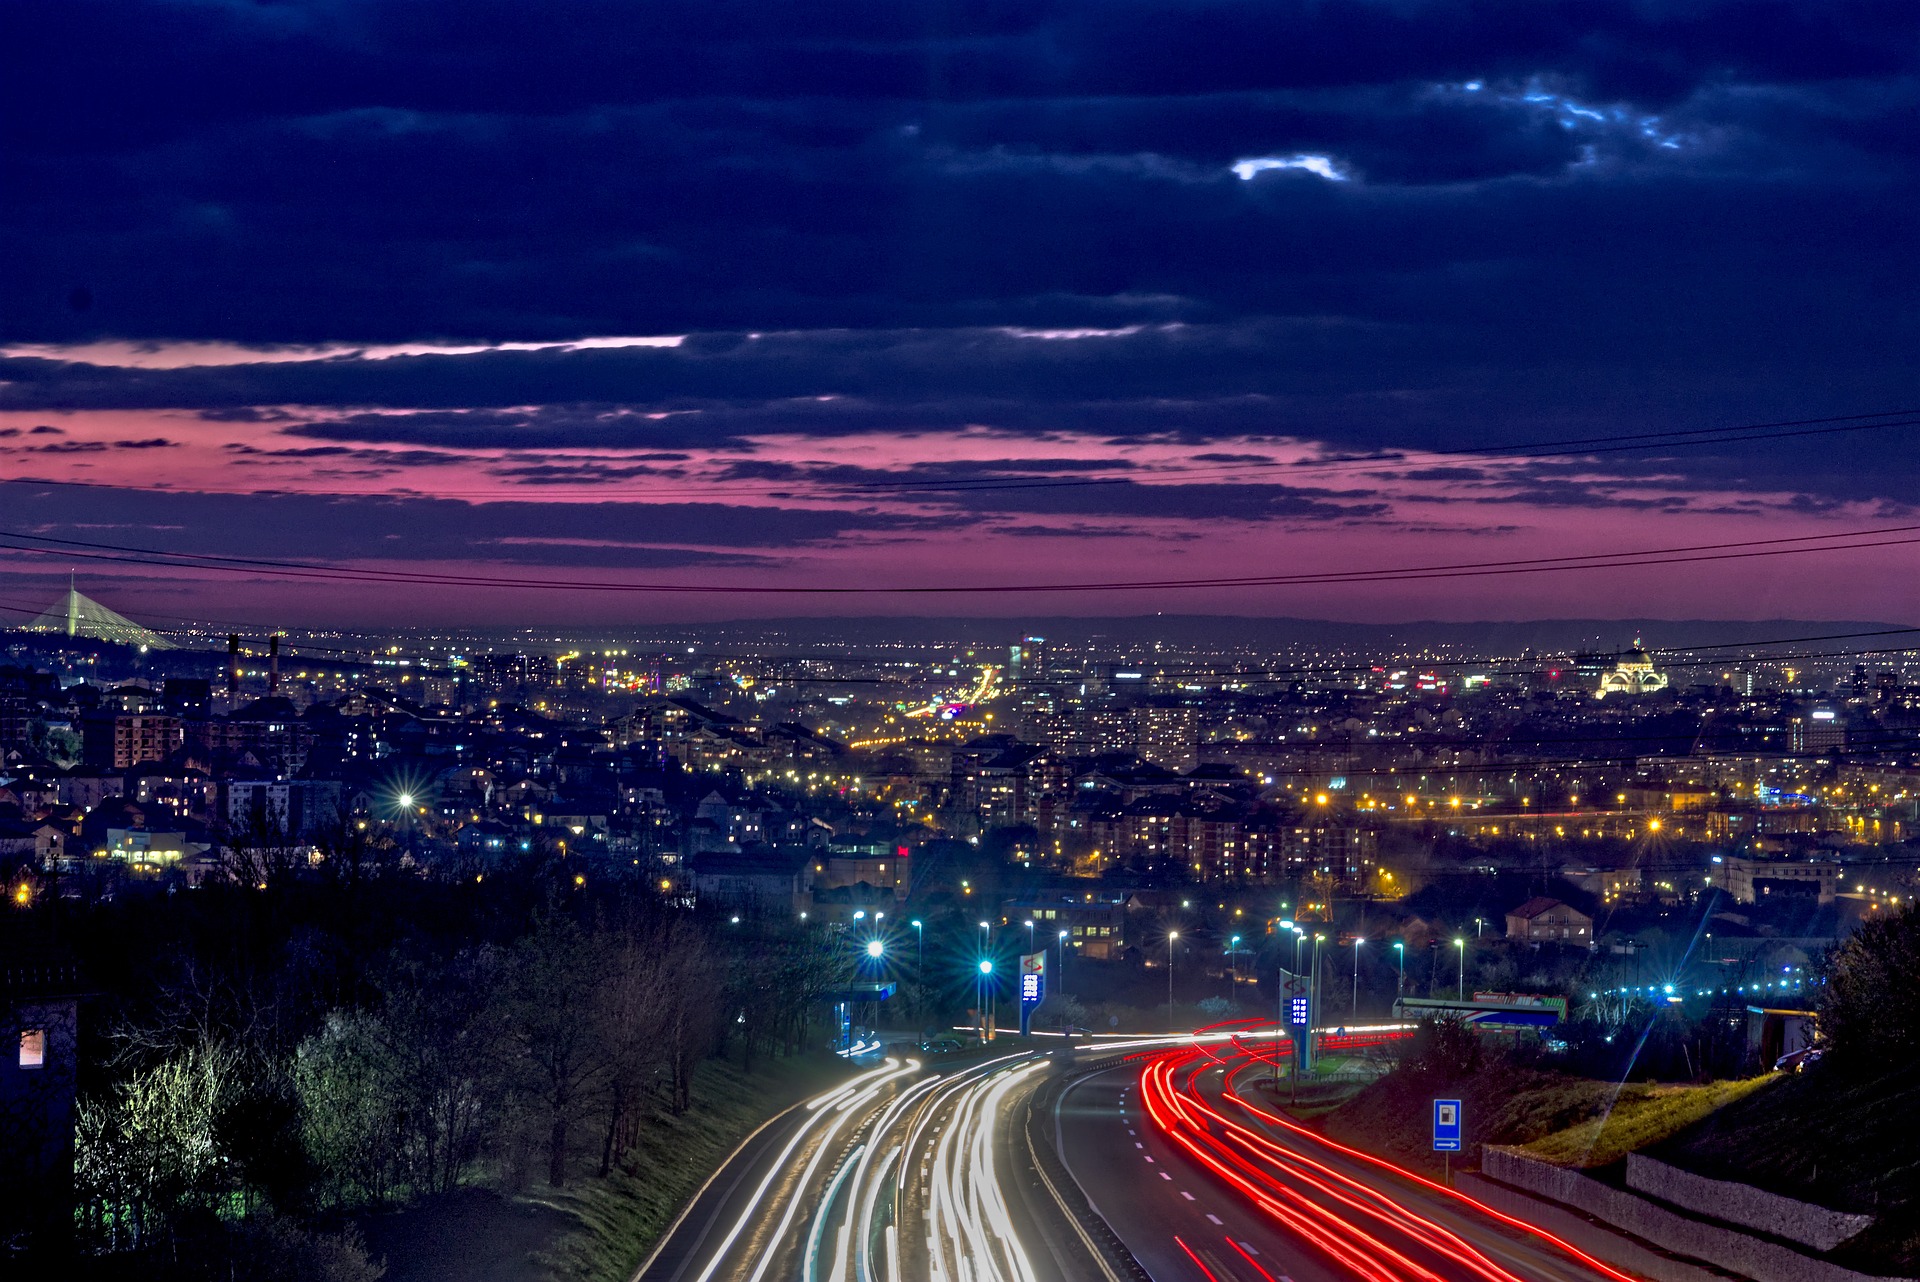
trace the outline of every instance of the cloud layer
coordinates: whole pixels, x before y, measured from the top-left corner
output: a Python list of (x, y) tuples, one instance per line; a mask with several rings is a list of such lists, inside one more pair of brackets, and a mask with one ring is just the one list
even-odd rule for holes
[[(1616, 514), (1698, 530), (1824, 529), (1901, 511), (1920, 482), (1920, 452), (1903, 426), (1516, 461), (1500, 451), (1525, 443), (1774, 422), (1915, 406), (1920, 12), (1905, 3), (1283, 4), (1247, 0), (929, 5), (599, 4), (115, 3), (15, 4), (0, 72), (0, 127), (11, 174), (0, 224), (0, 457), (12, 475), (77, 483), (17, 510), (44, 531), (82, 529), (111, 491), (122, 523), (197, 533), (304, 527), (303, 554), (644, 567), (902, 577), (976, 573), (1051, 540), (1192, 565), (1199, 544), (1255, 560), (1312, 530), (1386, 564), (1417, 539), (1600, 541)], [(1366, 603), (1376, 616), (1435, 607), (1412, 592)], [(1726, 586), (1719, 609), (1780, 611), (1796, 601), (1744, 602)]]

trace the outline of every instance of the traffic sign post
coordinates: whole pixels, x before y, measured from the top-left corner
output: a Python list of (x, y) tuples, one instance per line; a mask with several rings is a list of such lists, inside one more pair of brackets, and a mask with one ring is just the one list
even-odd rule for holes
[(1462, 1150), (1462, 1130), (1463, 1126), (1461, 1101), (1457, 1099), (1446, 1100), (1436, 1099), (1433, 1103), (1432, 1149), (1444, 1153), (1444, 1182), (1450, 1187), (1450, 1167), (1451, 1153)]
[(1288, 1019), (1293, 1046), (1292, 1097), (1296, 1103), (1299, 1077), (1311, 1068), (1312, 1056), (1311, 1036), (1312, 1018), (1312, 1001), (1297, 977), (1289, 982), (1290, 993), (1287, 999)]
[(1020, 1030), (1022, 1036), (1029, 1036), (1032, 1011), (1045, 999), (1045, 972), (1046, 952), (1042, 951), (1022, 955), (1020, 961), (1019, 988)]

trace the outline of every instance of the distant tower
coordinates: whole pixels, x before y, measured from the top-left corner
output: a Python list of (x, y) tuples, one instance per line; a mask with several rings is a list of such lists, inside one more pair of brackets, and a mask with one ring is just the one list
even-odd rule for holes
[(69, 595), (67, 601), (67, 634), (71, 637), (77, 635), (80, 613), (80, 598), (77, 592), (77, 584), (74, 572), (70, 569), (70, 580)]

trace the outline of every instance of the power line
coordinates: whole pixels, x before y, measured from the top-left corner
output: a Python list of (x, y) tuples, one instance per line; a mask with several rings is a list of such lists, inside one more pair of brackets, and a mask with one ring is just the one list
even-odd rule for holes
[(1919, 524), (1832, 533), (1610, 552), (1282, 575), (981, 585), (859, 585), (855, 586), (640, 583), (394, 570), (161, 550), (0, 530), (0, 540), (12, 540), (12, 550), (32, 554), (293, 578), (413, 585), (503, 588), (545, 591), (750, 595), (948, 595), (1161, 590), (1368, 583), (1635, 567), (1880, 548), (1920, 543)]

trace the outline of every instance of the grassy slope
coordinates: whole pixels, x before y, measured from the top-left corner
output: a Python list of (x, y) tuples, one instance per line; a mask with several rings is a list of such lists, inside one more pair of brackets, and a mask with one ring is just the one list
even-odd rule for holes
[(1783, 1080), (1778, 1087), (1743, 1098), (1652, 1149), (1648, 1153), (1704, 1175), (1739, 1180), (1831, 1208), (1879, 1215), (1881, 1223), (1840, 1253), (1870, 1271), (1912, 1271), (1920, 1267), (1920, 1152), (1911, 1139), (1920, 1128), (1920, 1066), (1910, 1065), (1876, 1079), (1851, 1080), (1819, 1067)]
[(1405, 1066), (1366, 1087), (1324, 1119), (1325, 1130), (1334, 1138), (1363, 1147), (1418, 1169), (1440, 1169), (1442, 1157), (1431, 1150), (1432, 1101), (1438, 1098), (1460, 1098), (1468, 1150), (1454, 1161), (1472, 1163), (1481, 1143), (1522, 1144), (1597, 1116), (1615, 1092), (1609, 1084), (1493, 1061), (1466, 1078), (1452, 1079)]
[(1460, 1098), (1466, 1124), (1467, 1152), (1454, 1163), (1475, 1163), (1479, 1144), (1525, 1145), (1545, 1159), (1589, 1168), (1620, 1160), (1627, 1152), (1677, 1132), (1731, 1102), (1747, 1098), (1773, 1078), (1761, 1078), (1702, 1086), (1622, 1085), (1542, 1071), (1495, 1059), (1467, 1077), (1452, 1080), (1407, 1066), (1364, 1088), (1324, 1119), (1329, 1134), (1422, 1168), (1437, 1167), (1441, 1159), (1431, 1151), (1431, 1108), (1435, 1098)]
[(824, 1054), (765, 1063), (749, 1075), (727, 1061), (711, 1060), (701, 1066), (694, 1081), (694, 1106), (681, 1118), (663, 1114), (650, 1121), (627, 1163), (637, 1174), (617, 1170), (607, 1179), (585, 1179), (572, 1188), (542, 1198), (573, 1217), (576, 1227), (554, 1244), (547, 1257), (552, 1276), (572, 1282), (624, 1282), (683, 1205), (740, 1141), (770, 1116), (845, 1077), (850, 1071), (845, 1062)]
[(1697, 1086), (1675, 1085), (1633, 1085), (1624, 1087), (1611, 1110), (1562, 1130), (1555, 1131), (1526, 1145), (1528, 1153), (1563, 1166), (1598, 1167), (1620, 1161), (1630, 1153), (1673, 1135), (1718, 1110), (1780, 1080), (1770, 1075), (1752, 1078)]

